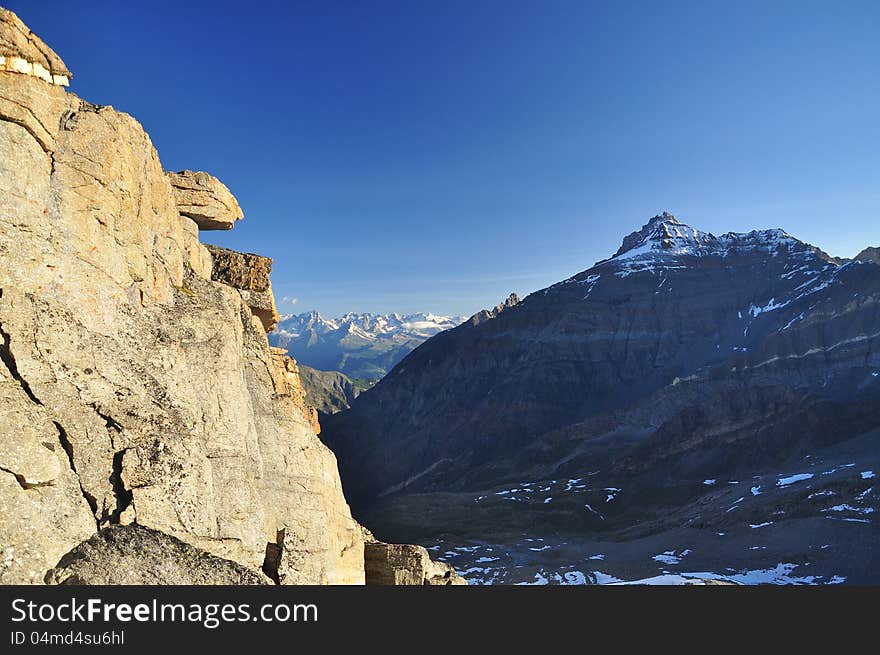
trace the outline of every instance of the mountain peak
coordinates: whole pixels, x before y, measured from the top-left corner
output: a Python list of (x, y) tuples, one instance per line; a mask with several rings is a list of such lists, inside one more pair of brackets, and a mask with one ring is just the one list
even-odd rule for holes
[(650, 219), (646, 225), (649, 225), (661, 223), (668, 223), (676, 225), (685, 225), (677, 219), (674, 215), (669, 212), (664, 210), (662, 213), (656, 215)]
[(597, 262), (595, 266), (614, 265), (618, 269), (616, 275), (624, 277), (637, 272), (652, 272), (673, 268), (682, 268), (688, 266), (681, 257), (698, 258), (709, 256), (727, 257), (733, 255), (761, 254), (774, 257), (783, 253), (787, 256), (838, 266), (846, 261), (831, 256), (816, 247), (801, 241), (781, 228), (756, 230), (744, 233), (729, 232), (720, 236), (698, 230), (684, 223), (669, 212), (665, 211), (654, 216), (640, 229), (625, 237), (621, 246), (612, 257)]
[(713, 244), (717, 240), (713, 235), (696, 230), (680, 221), (672, 214), (666, 211), (652, 217), (641, 229), (630, 234), (624, 238), (621, 246), (611, 259), (618, 258), (645, 245), (652, 249), (662, 249), (667, 250), (679, 247), (699, 247)]

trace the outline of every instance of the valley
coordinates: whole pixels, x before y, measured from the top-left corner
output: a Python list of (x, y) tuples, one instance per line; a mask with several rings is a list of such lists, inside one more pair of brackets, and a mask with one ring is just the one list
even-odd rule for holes
[(880, 466), (880, 269), (869, 256), (842, 261), (777, 229), (714, 237), (663, 213), (629, 236), (614, 256), (569, 279), (429, 339), (344, 412), (326, 418), (321, 436), (339, 458), (344, 488), (356, 514), (365, 517), (383, 539), (414, 540), (432, 548), (476, 583), (566, 583), (568, 579), (633, 581), (670, 575), (746, 581), (763, 576), (770, 582), (876, 582), (878, 533), (874, 515), (878, 499), (872, 475)]

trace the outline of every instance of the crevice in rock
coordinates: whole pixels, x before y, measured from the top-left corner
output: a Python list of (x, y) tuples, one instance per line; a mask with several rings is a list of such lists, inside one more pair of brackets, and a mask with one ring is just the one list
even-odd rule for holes
[[(0, 114), (0, 120), (8, 122), (22, 127), (38, 144), (43, 151), (47, 154), (52, 154), (52, 149), (49, 143), (37, 133), (31, 125), (25, 120), (13, 117), (6, 114)], [(2, 97), (1, 99), (12, 103), (28, 111), (28, 112), (41, 127), (45, 128), (31, 108), (21, 104), (10, 98)]]
[(118, 432), (122, 432), (123, 426), (118, 421), (108, 414), (103, 411), (97, 403), (91, 403), (91, 406), (96, 413), (105, 421), (105, 425), (108, 429), (112, 429)]
[[(16, 361), (10, 347), (11, 339), (10, 334), (3, 329), (2, 324), (0, 324), (0, 339), (3, 339), (0, 343), (0, 358), (12, 377), (21, 387), (30, 400), (36, 404), (41, 405), (43, 404), (35, 395), (27, 382), (21, 375), (18, 369)], [(2, 298), (2, 290), (0, 290), (0, 298)]]
[(27, 490), (40, 487), (51, 486), (53, 485), (53, 481), (40, 482), (36, 483), (29, 483), (24, 476), (10, 469), (0, 466), (0, 470), (13, 476), (16, 480), (22, 489)]
[(266, 548), (266, 552), (262, 568), (263, 573), (273, 580), (276, 585), (280, 584), (279, 569), (283, 552), (283, 546), (285, 534), (285, 529), (279, 529), (276, 534), (276, 541), (267, 543)]
[(121, 514), (131, 506), (133, 499), (133, 490), (127, 489), (122, 478), (122, 473), (123, 459), (127, 449), (122, 449), (114, 454), (113, 459), (113, 471), (110, 478), (116, 502), (115, 509), (109, 514), (108, 519), (109, 523), (114, 524), (119, 524)]
[(100, 522), (97, 518), (97, 502), (95, 498), (86, 491), (77, 472), (74, 460), (73, 446), (63, 426), (57, 421), (53, 421), (58, 433), (61, 445), (68, 457), (70, 469), (77, 477), (82, 494), (96, 519), (96, 527), (100, 530)]

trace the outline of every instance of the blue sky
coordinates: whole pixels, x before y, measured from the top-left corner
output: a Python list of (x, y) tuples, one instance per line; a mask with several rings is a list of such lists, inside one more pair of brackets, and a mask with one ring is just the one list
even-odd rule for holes
[(166, 169), (205, 169), (221, 178), (238, 197), (246, 216), (231, 233), (203, 233), (203, 240), (274, 257), (273, 284), (282, 311), (426, 311), (467, 314), (498, 302), (512, 290), (525, 295), (584, 269), (617, 250), (622, 237), (665, 208), (698, 228), (717, 233), (779, 226), (835, 255), (852, 256), (867, 244), (880, 244), (880, 2), (611, 2), (365, 1), (355, 2), (68, 2), (3, 1), (55, 49), (75, 74), (71, 90), (89, 101), (112, 105), (137, 117), (151, 135)]

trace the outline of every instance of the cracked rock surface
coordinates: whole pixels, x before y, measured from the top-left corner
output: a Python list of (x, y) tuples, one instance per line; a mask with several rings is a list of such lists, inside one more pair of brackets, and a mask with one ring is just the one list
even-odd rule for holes
[[(211, 256), (199, 241), (194, 219), (181, 217), (174, 189), (147, 134), (135, 119), (110, 107), (93, 106), (40, 77), (0, 70), (0, 428), (0, 583), (40, 583), (61, 557), (102, 528), (131, 524), (151, 528), (219, 557), (258, 571), (281, 530), (286, 535), (278, 564), (289, 583), (364, 583), (363, 538), (346, 505), (333, 454), (318, 440), (299, 396), (282, 384), (261, 323), (233, 287), (211, 280)], [(3, 14), (0, 43), (20, 43), (8, 27), (19, 25)]]

